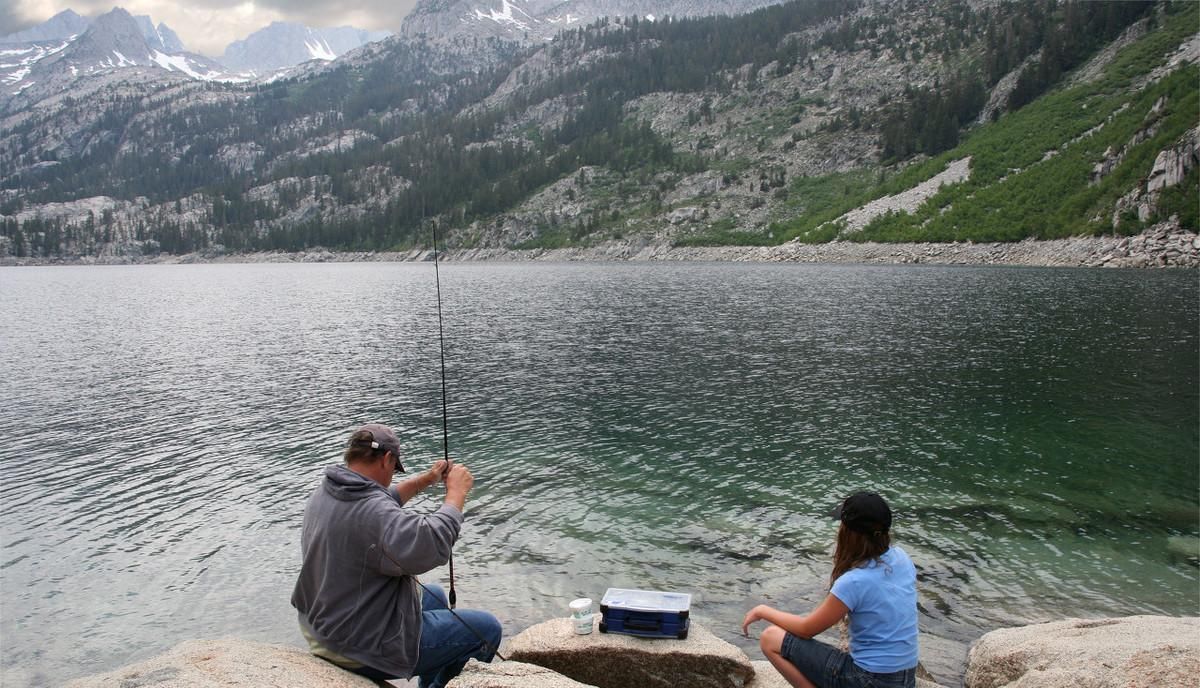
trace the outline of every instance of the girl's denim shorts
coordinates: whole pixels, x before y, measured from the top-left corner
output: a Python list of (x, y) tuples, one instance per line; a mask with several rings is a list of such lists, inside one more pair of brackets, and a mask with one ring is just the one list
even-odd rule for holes
[(801, 671), (806, 677), (820, 688), (916, 688), (916, 668), (887, 673), (870, 672), (857, 666), (849, 654), (819, 641), (800, 638), (788, 633), (782, 642), (781, 654)]

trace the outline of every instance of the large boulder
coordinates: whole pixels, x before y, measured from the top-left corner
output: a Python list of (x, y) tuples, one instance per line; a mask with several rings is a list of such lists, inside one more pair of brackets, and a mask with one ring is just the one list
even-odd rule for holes
[(791, 688), (791, 686), (773, 666), (769, 661), (763, 660), (751, 661), (755, 674), (751, 682), (747, 684), (747, 688)]
[[(752, 661), (755, 672), (755, 677), (746, 688), (791, 688), (791, 685), (783, 677), (767, 660)], [(919, 669), (916, 684), (916, 688), (944, 688), (940, 684), (936, 683), (923, 669)]]
[(1130, 617), (1087, 620), (1077, 619), (992, 631), (976, 642), (969, 653), (966, 688), (1195, 688), (1200, 671), (1200, 617), (1134, 616)]
[(531, 627), (511, 639), (508, 655), (512, 660), (534, 664), (551, 669), (580, 682), (602, 688), (658, 687), (669, 688), (684, 686), (691, 688), (745, 688), (754, 676), (754, 669), (745, 654), (737, 647), (720, 639), (693, 621), (686, 640), (650, 639), (596, 632), (586, 635), (575, 634), (569, 618), (556, 618)]
[(446, 688), (593, 688), (542, 666), (515, 661), (498, 661), (488, 664), (471, 659), (460, 674), (449, 682)]
[(254, 686), (258, 688), (374, 688), (375, 682), (338, 668), (296, 647), (266, 644), (235, 639), (185, 641), (164, 654), (108, 673), (75, 680), (67, 684), (67, 688), (154, 688), (211, 688), (235, 686)]

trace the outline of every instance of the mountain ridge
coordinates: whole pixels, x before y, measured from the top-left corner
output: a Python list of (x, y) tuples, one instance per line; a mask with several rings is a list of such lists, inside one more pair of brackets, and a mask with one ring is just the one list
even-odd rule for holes
[[(0, 64), (0, 88), (0, 106), (32, 86), (42, 84), (32, 99), (20, 102), (33, 102), (52, 93), (52, 88), (69, 88), (79, 77), (107, 70), (137, 67), (157, 68), (189, 78), (208, 81), (242, 82), (259, 78), (273, 79), (309, 60), (331, 61), (372, 41), (382, 40), (392, 34), (385, 32), (372, 32), (346, 26), (329, 29), (316, 29), (299, 24), (277, 22), (229, 45), (221, 58), (210, 58), (188, 51), (177, 34), (164, 23), (155, 24), (148, 15), (134, 16), (120, 6), (91, 19), (82, 17), (71, 10), (65, 10), (39, 25), (0, 38), (0, 45), (11, 46)], [(144, 74), (134, 78), (153, 81), (153, 76)], [(131, 21), (140, 40), (130, 28)]]
[(400, 35), (407, 37), (424, 36), (433, 40), (453, 41), (461, 37), (502, 39), (524, 43), (536, 43), (550, 40), (560, 31), (582, 27), (604, 18), (622, 18), (632, 16), (652, 20), (669, 16), (688, 17), (745, 14), (764, 7), (780, 4), (786, 0), (420, 0), (402, 23)]
[(68, 8), (46, 21), (25, 30), (5, 35), (0, 35), (0, 45), (5, 44), (60, 40), (82, 32), (89, 26), (89, 21)]
[[(1194, 230), (1198, 118), (1196, 8), (1186, 5), (984, 4), (947, 0), (931, 5), (796, 2), (739, 17), (675, 20), (611, 20), (566, 32), (547, 44), (482, 43), (474, 53), (419, 39), (393, 38), (299, 76), (268, 85), (221, 86), (175, 83), (146, 99), (91, 102), (91, 120), (73, 103), (4, 115), (0, 140), (0, 251), (14, 255), (150, 255), (196, 251), (345, 250), (407, 250), (423, 246), (430, 221), (439, 222), (450, 249), (545, 250), (646, 244), (679, 246), (888, 241), (988, 241), (1136, 232), (1175, 216), (1177, 225)], [(970, 157), (966, 174), (911, 203), (882, 204), (936, 177), (952, 162)], [(884, 211), (852, 224), (845, 217), (877, 200)], [(1088, 44), (1058, 46), (1065, 36), (1103, 35)], [(1023, 26), (1038, 26), (1037, 40), (1020, 35)]]
[(228, 68), (241, 72), (267, 73), (289, 67), (314, 59), (330, 61), (365, 44), (385, 39), (393, 34), (385, 31), (369, 31), (347, 26), (319, 29), (292, 22), (274, 22), (268, 26), (252, 33), (245, 38), (230, 43), (218, 60)]

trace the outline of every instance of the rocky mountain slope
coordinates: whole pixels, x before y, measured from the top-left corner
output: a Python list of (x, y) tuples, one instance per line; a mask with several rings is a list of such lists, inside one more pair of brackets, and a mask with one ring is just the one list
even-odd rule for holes
[[(788, 242), (995, 241), (1136, 232), (1163, 222), (1196, 229), (1199, 14), (1192, 3), (855, 2), (791, 2), (737, 17), (602, 21), (543, 43), (394, 37), (274, 84), (236, 85), (134, 78), (133, 73), (5, 109), (0, 122), (0, 256), (120, 256), (268, 250), (407, 250), (427, 245), (430, 222), (439, 223), (452, 249), (595, 249), (628, 246), (782, 245)], [(447, 17), (459, 3), (423, 4)]]
[(163, 23), (155, 25), (149, 16), (133, 16), (120, 7), (90, 20), (68, 10), (31, 29), (0, 37), (0, 110), (15, 111), (35, 106), (42, 100), (71, 91), (89, 93), (109, 87), (114, 82), (133, 80), (151, 90), (181, 78), (237, 83), (278, 78), (295, 67), (311, 60), (331, 61), (370, 42), (391, 36), (389, 32), (372, 32), (349, 27), (315, 29), (298, 24), (277, 22), (229, 45), (222, 57), (216, 60), (187, 51), (177, 34)]
[[(134, 17), (120, 7), (89, 21), (79, 32), (81, 20), (78, 15), (63, 13), (44, 24), (25, 32), (7, 37), (0, 64), (0, 110), (19, 110), (66, 91), (81, 81), (103, 81), (109, 76), (128, 70), (144, 68), (186, 78), (206, 80), (237, 80), (236, 76), (211, 59), (185, 51), (177, 35), (162, 23), (156, 27), (147, 16)], [(31, 42), (16, 42), (21, 37), (39, 38)]]
[(0, 36), (0, 45), (41, 42), (46, 41), (59, 41), (84, 32), (89, 27), (89, 21), (69, 9), (61, 12), (41, 24), (22, 31)]
[(742, 14), (780, 3), (785, 0), (421, 0), (406, 18), (402, 26), (402, 35), (410, 37), (422, 36), (435, 40), (478, 39), (495, 38), (520, 42), (543, 42), (551, 39), (562, 30), (584, 27), (602, 18), (637, 17), (651, 21), (666, 17), (693, 17)]
[(324, 29), (313, 28), (294, 23), (276, 22), (251, 34), (245, 39), (231, 43), (218, 61), (229, 69), (241, 73), (264, 75), (311, 60), (331, 61), (365, 44), (387, 38), (391, 32), (379, 31), (368, 31), (348, 26)]

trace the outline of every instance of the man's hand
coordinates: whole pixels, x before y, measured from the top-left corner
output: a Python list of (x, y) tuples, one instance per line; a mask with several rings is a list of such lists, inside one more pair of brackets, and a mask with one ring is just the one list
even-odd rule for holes
[(463, 511), (466, 497), (473, 485), (474, 478), (464, 464), (456, 463), (451, 465), (448, 473), (445, 478), (446, 490), (446, 502)]
[(452, 463), (445, 459), (438, 459), (430, 467), (429, 472), (433, 478), (432, 484), (435, 484), (440, 481), (444, 481), (449, 467)]

